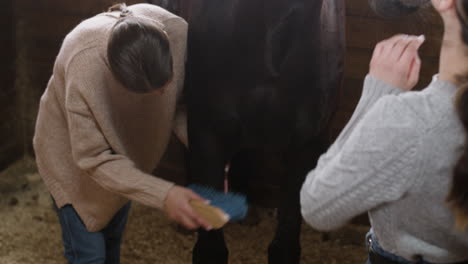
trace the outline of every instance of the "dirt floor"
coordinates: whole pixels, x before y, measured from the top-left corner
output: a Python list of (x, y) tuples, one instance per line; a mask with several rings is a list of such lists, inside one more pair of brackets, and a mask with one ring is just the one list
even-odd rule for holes
[[(51, 206), (51, 201), (45, 187), (36, 171), (34, 163), (30, 160), (24, 160), (15, 164), (8, 169), (0, 173), (0, 264), (66, 263), (62, 255), (61, 235), (57, 218)], [(180, 228), (168, 221), (163, 213), (134, 203), (127, 228), (122, 250), (122, 264), (147, 264), (151, 263), (172, 264), (190, 263), (192, 247), (196, 238), (196, 234), (188, 232), (181, 232)], [(327, 235), (328, 239), (324, 241), (324, 235), (304, 225), (302, 235), (302, 263), (312, 264), (317, 263), (341, 264), (364, 263), (366, 255), (363, 245), (364, 237), (368, 227), (349, 225), (341, 230)], [(273, 235), (275, 224), (273, 209), (260, 209), (260, 224), (256, 226), (244, 226), (237, 224), (231, 224), (226, 227), (226, 237), (230, 253), (230, 264), (248, 264), (267, 263), (267, 247)]]

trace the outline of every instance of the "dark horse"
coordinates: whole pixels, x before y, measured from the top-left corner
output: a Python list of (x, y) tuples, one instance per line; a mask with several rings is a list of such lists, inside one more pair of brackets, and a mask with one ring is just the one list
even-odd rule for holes
[[(344, 0), (154, 0), (153, 2), (186, 19), (189, 24), (188, 53), (185, 96), (188, 110), (189, 156), (189, 175), (191, 182), (207, 185), (223, 190), (226, 164), (232, 164), (229, 174), (230, 189), (247, 192), (246, 181), (252, 178), (258, 155), (275, 157), (281, 161), (287, 173), (280, 180), (280, 202), (278, 206), (278, 224), (275, 236), (268, 250), (270, 264), (298, 264), (300, 259), (300, 238), (301, 218), (299, 199), (299, 191), (307, 172), (314, 168), (317, 159), (328, 147), (327, 129), (337, 104), (337, 95), (343, 77), (345, 4)], [(222, 230), (200, 231), (193, 253), (193, 264), (227, 264), (228, 253)], [(413, 5), (405, 5), (397, 1), (385, 0), (370, 2), (378, 10), (394, 7), (415, 9)], [(391, 1), (393, 5), (377, 4)]]

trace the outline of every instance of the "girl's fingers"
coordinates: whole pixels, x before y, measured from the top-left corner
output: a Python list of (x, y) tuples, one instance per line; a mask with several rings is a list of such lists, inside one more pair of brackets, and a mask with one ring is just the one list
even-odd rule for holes
[(381, 56), (382, 53), (384, 48), (384, 44), (381, 42), (382, 43), (378, 43), (374, 49), (373, 53), (372, 58), (377, 58), (375, 57)]
[(198, 224), (189, 217), (185, 215), (180, 215), (178, 219), (178, 222), (188, 229), (190, 230), (194, 230), (198, 228), (199, 226)]
[(203, 201), (207, 200), (205, 199), (199, 195), (192, 191), (188, 189), (187, 193), (186, 191), (187, 197), (190, 200), (197, 200)]
[(207, 230), (211, 230), (212, 228), (210, 223), (200, 216), (191, 208), (189, 212), (188, 213), (191, 218), (198, 226), (202, 226), (203, 228)]
[(396, 45), (401, 41), (403, 41), (408, 38), (408, 35), (398, 34), (382, 42), (382, 51), (380, 55), (383, 56), (387, 56), (394, 50), (395, 46)]
[(408, 80), (411, 89), (418, 83), (419, 79), (420, 72), (421, 66), (421, 59), (417, 55), (412, 64), (408, 78)]
[(419, 79), (419, 75), (421, 64), (418, 53), (418, 50), (424, 41), (424, 37), (411, 37), (409, 43), (405, 47), (402, 52), (401, 58), (397, 61), (397, 65), (399, 69), (400, 74), (404, 74), (408, 83), (409, 87), (408, 88), (412, 89)]
[(200, 226), (207, 230), (208, 230), (212, 229), (211, 225), (204, 219), (197, 214), (192, 208), (190, 205), (182, 210), (180, 218), (182, 222), (183, 220), (184, 226), (185, 226), (190, 229), (195, 229), (200, 227)]
[(374, 77), (400, 88), (404, 90), (408, 90), (412, 89), (419, 79), (419, 76), (421, 64), (418, 54), (418, 50), (424, 41), (424, 36), (419, 37), (404, 35), (397, 35), (379, 43), (374, 50), (372, 59), (370, 65), (369, 74)]
[(424, 43), (425, 39), (424, 35), (422, 35), (414, 39), (413, 37), (413, 39), (406, 48), (403, 53), (400, 59), (400, 63), (403, 64), (407, 64), (409, 65), (418, 54), (418, 50), (423, 43)]
[(197, 217), (194, 218), (194, 220), (198, 225), (199, 226), (203, 227), (204, 229), (208, 231), (212, 229), (212, 228), (211, 224), (207, 222), (207, 221), (202, 218), (197, 216)]
[(411, 41), (411, 37), (405, 35), (399, 34), (401, 35), (396, 35), (392, 37), (377, 44), (374, 50), (371, 61), (371, 65), (383, 63), (392, 63), (392, 61), (398, 61), (402, 55), (406, 47)]
[(393, 49), (395, 61), (399, 61), (405, 53), (405, 52), (410, 45), (415, 41), (416, 37), (410, 36), (408, 36), (403, 40), (399, 42), (395, 45), (394, 50)]
[(183, 210), (184, 215), (191, 218), (192, 219), (194, 219), (198, 221), (199, 217), (200, 218), (193, 209), (190, 204), (186, 204), (188, 205), (184, 207)]
[[(187, 205), (183, 208), (183, 213), (199, 226), (201, 226), (207, 230), (209, 230), (212, 228), (210, 224), (204, 219), (195, 212), (192, 207), (189, 203), (189, 201), (187, 201)], [(202, 199), (201, 196), (199, 200), (204, 201), (204, 199)], [(197, 194), (196, 197), (199, 197)]]

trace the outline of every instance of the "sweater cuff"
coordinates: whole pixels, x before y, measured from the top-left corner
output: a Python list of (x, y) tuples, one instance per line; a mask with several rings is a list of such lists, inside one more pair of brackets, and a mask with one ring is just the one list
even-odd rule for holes
[(141, 203), (154, 208), (163, 209), (165, 204), (165, 200), (170, 189), (175, 186), (175, 184), (157, 177), (153, 176), (153, 177), (150, 181), (146, 182), (146, 190), (138, 194), (135, 200)]
[(368, 74), (365, 79), (364, 84), (363, 92), (361, 97), (364, 97), (368, 99), (366, 100), (371, 100), (375, 101), (385, 95), (392, 95), (390, 94), (396, 95), (404, 92), (403, 90), (376, 78)]

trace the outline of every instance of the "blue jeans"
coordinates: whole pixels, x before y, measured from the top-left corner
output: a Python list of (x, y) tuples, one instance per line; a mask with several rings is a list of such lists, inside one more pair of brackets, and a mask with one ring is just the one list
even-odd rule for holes
[(98, 232), (89, 232), (76, 212), (74, 208), (70, 205), (66, 205), (56, 211), (58, 215), (62, 231), (62, 238), (65, 251), (64, 255), (69, 264), (120, 264), (120, 248), (124, 229), (127, 222), (128, 214), (130, 207), (129, 203), (120, 209), (105, 228)]
[[(393, 254), (384, 250), (378, 243), (378, 242), (371, 229), (367, 234), (366, 237), (366, 248), (373, 251), (379, 255), (384, 257), (392, 261), (403, 264), (429, 264), (431, 263), (421, 260), (417, 262), (408, 261), (408, 260)], [(366, 263), (367, 264), (372, 264), (369, 258)]]

